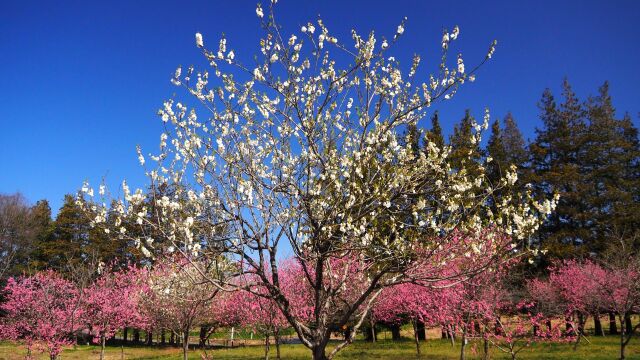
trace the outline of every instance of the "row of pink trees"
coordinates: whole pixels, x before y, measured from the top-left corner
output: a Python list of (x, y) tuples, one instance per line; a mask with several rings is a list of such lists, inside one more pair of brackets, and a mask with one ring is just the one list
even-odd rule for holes
[[(130, 327), (152, 331), (169, 331), (181, 337), (185, 359), (188, 351), (190, 330), (204, 326), (211, 333), (222, 327), (239, 326), (263, 335), (265, 339), (265, 358), (269, 358), (270, 338), (274, 338), (278, 357), (281, 332), (291, 326), (282, 311), (269, 296), (266, 288), (250, 276), (244, 275), (236, 279), (234, 288), (216, 290), (206, 276), (216, 276), (212, 269), (195, 260), (158, 259), (152, 269), (129, 268), (122, 270), (104, 270), (84, 289), (51, 271), (9, 280), (5, 289), (6, 301), (1, 308), (6, 314), (1, 327), (2, 337), (23, 342), (28, 348), (47, 352), (54, 360), (65, 345), (73, 344), (79, 335), (88, 333), (101, 346), (103, 359), (105, 342), (123, 328)], [(534, 342), (579, 340), (583, 333), (586, 316), (607, 312), (615, 313), (620, 323), (621, 359), (636, 327), (629, 328), (629, 315), (640, 310), (640, 293), (637, 262), (628, 260), (626, 267), (601, 265), (591, 261), (568, 261), (554, 265), (546, 279), (535, 279), (527, 283), (525, 292), (515, 290), (507, 281), (510, 266), (506, 262), (461, 281), (457, 273), (479, 260), (471, 253), (445, 265), (424, 264), (420, 271), (440, 271), (439, 280), (431, 282), (406, 282), (387, 288), (376, 297), (372, 312), (372, 321), (395, 325), (413, 324), (417, 351), (420, 352), (418, 333), (420, 324), (437, 327), (461, 339), (461, 359), (465, 358), (467, 339), (483, 340), (485, 357), (490, 346), (507, 353), (515, 360), (519, 352)], [(281, 287), (289, 299), (290, 313), (303, 324), (313, 323), (318, 315), (314, 310), (312, 287), (305, 285), (306, 274), (301, 263), (288, 259), (280, 265)], [(345, 278), (325, 277), (326, 287), (338, 281), (343, 285), (336, 289), (333, 297), (327, 299), (337, 312), (362, 290), (359, 285), (366, 274), (362, 260), (337, 258), (330, 263), (335, 274)], [(345, 314), (351, 325), (365, 317)], [(569, 325), (564, 333), (560, 328), (565, 321)], [(349, 342), (353, 340), (353, 334), (348, 334)]]
[(626, 346), (630, 341), (640, 324), (633, 325), (630, 320), (631, 314), (640, 312), (640, 259), (625, 252), (621, 252), (607, 262), (581, 261), (571, 260), (556, 264), (550, 268), (550, 273), (548, 279), (535, 279), (528, 284), (529, 292), (541, 311), (552, 316), (565, 316), (569, 330), (576, 333), (577, 341), (583, 336), (585, 320), (589, 316), (599, 319), (600, 314), (606, 312), (614, 314), (620, 326), (620, 359), (624, 359)]
[(141, 327), (145, 323), (144, 316), (140, 313), (138, 304), (141, 287), (137, 269), (133, 268), (126, 271), (106, 271), (99, 275), (89, 287), (82, 288), (52, 271), (41, 272), (29, 277), (10, 278), (5, 289), (6, 302), (0, 306), (5, 315), (0, 326), (0, 337), (23, 342), (27, 346), (29, 358), (33, 349), (49, 353), (50, 359), (56, 359), (63, 347), (75, 343), (77, 337), (82, 334), (89, 334), (102, 346), (101, 359), (103, 358), (105, 341), (113, 336), (115, 332), (127, 326)]

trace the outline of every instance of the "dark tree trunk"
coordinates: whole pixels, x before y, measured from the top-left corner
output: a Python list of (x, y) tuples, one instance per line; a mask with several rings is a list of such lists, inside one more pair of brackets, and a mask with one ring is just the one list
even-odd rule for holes
[(442, 326), (441, 329), (441, 338), (444, 339), (448, 338), (448, 332), (444, 326)]
[(365, 341), (370, 342), (376, 342), (377, 340), (377, 335), (375, 327), (375, 323), (376, 322), (371, 319), (368, 327), (364, 327), (363, 329), (365, 338)]
[(270, 341), (269, 334), (267, 331), (265, 334), (264, 353), (264, 360), (269, 360)]
[(625, 324), (625, 334), (627, 335), (631, 335), (633, 331), (633, 327), (630, 313), (626, 313), (624, 318)]
[(149, 332), (148, 330), (146, 340), (146, 345), (150, 346), (153, 345), (153, 334), (150, 330)]
[(123, 333), (123, 343), (127, 344), (126, 343), (128, 342), (128, 329), (129, 328), (125, 327)]
[(140, 340), (140, 330), (138, 329), (134, 329), (133, 337), (133, 341), (135, 344), (139, 344)]
[(328, 359), (325, 353), (326, 345), (327, 344), (322, 345), (318, 345), (310, 350), (312, 350), (312, 359), (315, 360), (328, 360)]
[(170, 345), (175, 345), (175, 334), (172, 330), (170, 337), (170, 340), (169, 341)]
[(207, 335), (209, 331), (209, 327), (207, 326), (202, 326), (200, 327), (199, 338), (199, 346), (202, 348), (204, 348), (206, 344)]
[(599, 313), (595, 313), (594, 315), (593, 313), (594, 323), (594, 327), (595, 335), (598, 336), (605, 336), (604, 332), (600, 318), (600, 314)]
[(395, 325), (389, 325), (389, 328), (392, 334), (392, 339), (393, 341), (397, 341), (401, 340), (400, 327), (401, 326), (397, 325), (393, 324)]
[(423, 341), (426, 340), (426, 330), (424, 322), (420, 321), (417, 321), (416, 326), (417, 333), (418, 339), (419, 340)]
[(617, 321), (614, 313), (613, 312), (609, 312), (609, 334), (612, 335), (617, 335), (618, 333), (617, 325)]
[(418, 323), (415, 319), (412, 323), (414, 331), (414, 339), (416, 347), (416, 351), (419, 358), (420, 354), (420, 343), (419, 328)]

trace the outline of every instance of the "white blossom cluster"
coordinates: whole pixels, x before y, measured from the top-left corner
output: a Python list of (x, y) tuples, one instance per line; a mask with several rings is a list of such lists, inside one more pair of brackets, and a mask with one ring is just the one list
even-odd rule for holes
[[(487, 201), (496, 187), (509, 186), (518, 180), (514, 168), (499, 184), (491, 185), (484, 174), (484, 164), (480, 164), (480, 174), (472, 177), (465, 169), (453, 170), (447, 161), (451, 149), (428, 142), (425, 151), (415, 152), (401, 135), (408, 125), (416, 125), (434, 101), (450, 99), (467, 80), (474, 81), (477, 67), (469, 68), (459, 53), (451, 65), (447, 56), (461, 32), (457, 26), (442, 35), (442, 56), (436, 74), (423, 73), (420, 56), (415, 56), (406, 70), (390, 52), (406, 30), (403, 20), (390, 40), (373, 34), (362, 35), (352, 30), (351, 39), (339, 40), (320, 19), (304, 24), (298, 33), (288, 34), (273, 22), (269, 10), (258, 6), (256, 11), (264, 30), (257, 64), (244, 65), (222, 37), (215, 49), (206, 48), (202, 33), (195, 34), (195, 41), (210, 65), (210, 69), (178, 68), (171, 82), (196, 98), (197, 107), (173, 99), (165, 101), (157, 113), (167, 129), (160, 136), (159, 152), (145, 156), (138, 147), (139, 164), (148, 166), (149, 190), (130, 190), (123, 182), (123, 197), (109, 205), (88, 201), (82, 203), (96, 214), (93, 224), (108, 224), (106, 231), (136, 238), (141, 251), (148, 255), (157, 250), (198, 254), (203, 250), (201, 238), (214, 239), (206, 245), (217, 251), (234, 254), (249, 261), (276, 247), (281, 239), (289, 242), (297, 255), (312, 256), (361, 249), (374, 259), (392, 259), (405, 256), (424, 241), (456, 229), (476, 231), (493, 225), (516, 237), (527, 237), (555, 207), (555, 199), (538, 203), (529, 198), (504, 198), (492, 208)], [(479, 142), (488, 124), (488, 112), (483, 124), (474, 124), (473, 142)], [(347, 66), (340, 65), (334, 52), (352, 59)], [(86, 183), (81, 190), (91, 199), (94, 192)], [(145, 230), (131, 234), (125, 223)], [(494, 55), (495, 41), (481, 64)], [(474, 250), (483, 244), (472, 244)]]

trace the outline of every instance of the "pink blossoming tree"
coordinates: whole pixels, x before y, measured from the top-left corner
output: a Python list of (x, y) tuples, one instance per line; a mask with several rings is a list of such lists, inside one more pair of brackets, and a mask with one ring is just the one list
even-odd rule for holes
[(0, 307), (7, 314), (3, 321), (0, 334), (5, 338), (25, 342), (30, 354), (33, 348), (48, 353), (51, 360), (57, 359), (64, 346), (75, 343), (75, 337), (82, 328), (81, 320), (84, 314), (77, 288), (71, 283), (52, 271), (37, 273), (30, 277), (10, 278), (5, 289), (7, 300)]

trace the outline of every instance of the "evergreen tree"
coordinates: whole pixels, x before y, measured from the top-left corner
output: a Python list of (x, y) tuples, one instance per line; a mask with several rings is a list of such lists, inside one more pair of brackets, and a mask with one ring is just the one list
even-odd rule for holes
[(580, 160), (584, 151), (585, 133), (585, 122), (584, 109), (566, 79), (563, 84), (563, 92), (564, 102), (557, 106), (553, 95), (549, 89), (545, 90), (539, 104), (543, 125), (542, 129), (536, 129), (536, 140), (530, 147), (532, 172), (529, 179), (538, 194), (549, 197), (556, 193), (560, 195), (559, 205), (538, 232), (539, 241), (550, 253), (551, 257), (568, 257), (583, 249), (580, 245), (589, 237), (584, 224), (585, 205), (583, 199), (585, 189)]
[(439, 120), (439, 112), (436, 110), (431, 119), (432, 127), (431, 125), (431, 130), (426, 133), (424, 138), (425, 146), (427, 142), (433, 142), (439, 149), (443, 149), (445, 144), (444, 137), (442, 133), (442, 129)]
[(616, 119), (615, 112), (609, 92), (609, 84), (605, 82), (600, 88), (597, 96), (589, 98), (586, 105), (589, 121), (586, 139), (586, 149), (582, 163), (582, 171), (585, 175), (585, 183), (588, 189), (583, 193), (587, 211), (585, 215), (590, 236), (588, 243), (590, 251), (601, 252), (607, 248), (608, 239), (617, 236), (619, 232), (634, 233), (638, 230), (640, 222), (638, 195), (640, 191), (640, 179), (638, 175), (638, 166), (640, 158), (640, 148), (638, 142), (637, 130), (627, 115), (622, 119)]
[(47, 267), (47, 260), (45, 255), (43, 254), (43, 250), (46, 243), (51, 240), (54, 224), (51, 215), (51, 209), (47, 200), (39, 200), (31, 209), (31, 223), (36, 232), (36, 235), (34, 245), (34, 250), (30, 257), (29, 262), (25, 270), (32, 273), (39, 269), (43, 269)]
[(503, 128), (501, 136), (503, 147), (509, 164), (515, 164), (523, 173), (528, 159), (528, 154), (526, 148), (526, 143), (522, 135), (512, 114), (509, 112), (503, 120)]
[(469, 176), (474, 177), (479, 174), (480, 170), (478, 164), (482, 157), (482, 153), (479, 143), (475, 141), (475, 136), (473, 130), (473, 125), (476, 121), (471, 114), (469, 109), (466, 109), (464, 118), (454, 127), (454, 131), (449, 142), (452, 149), (449, 159), (452, 169), (458, 170), (466, 167)]
[(491, 129), (491, 134), (487, 144), (486, 152), (491, 161), (488, 162), (487, 169), (487, 174), (489, 179), (494, 186), (498, 183), (501, 178), (503, 173), (507, 170), (510, 164), (509, 163), (503, 142), (500, 124), (499, 120), (496, 119), (492, 124)]

